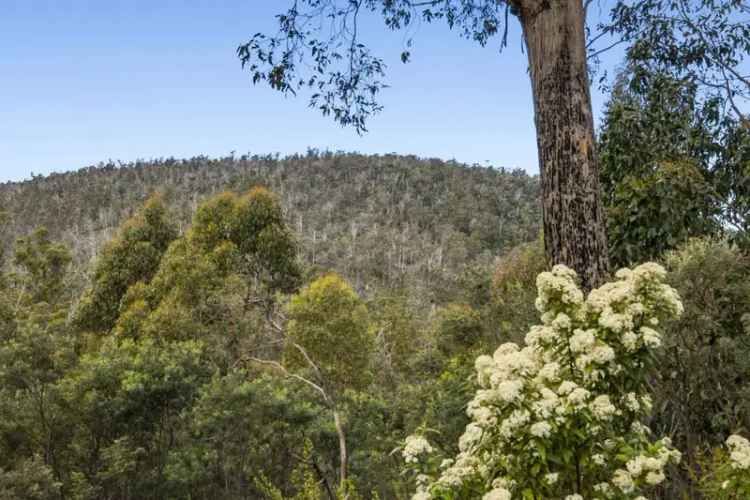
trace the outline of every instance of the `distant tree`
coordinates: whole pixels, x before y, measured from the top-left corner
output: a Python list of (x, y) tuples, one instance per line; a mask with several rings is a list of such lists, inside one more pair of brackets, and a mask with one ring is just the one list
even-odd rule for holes
[(736, 429), (750, 427), (750, 403), (745, 396), (750, 390), (750, 341), (746, 334), (746, 324), (750, 299), (750, 258), (725, 241), (705, 238), (693, 240), (666, 255), (665, 262), (671, 272), (669, 280), (683, 298), (685, 313), (678, 322), (668, 324), (667, 349), (661, 354), (659, 363), (665, 374), (676, 374), (663, 377), (657, 382), (660, 413), (658, 422), (684, 449), (692, 449), (706, 442), (713, 444)]
[[(7, 230), (8, 222), (10, 217), (7, 211), (0, 208), (0, 241), (5, 241), (7, 237)], [(5, 250), (4, 244), (0, 243), (0, 270), (2, 270), (4, 266)]]
[[(502, 34), (502, 46), (506, 43), (509, 14), (517, 17), (523, 29), (533, 96), (541, 177), (545, 245), (548, 259), (553, 263), (564, 263), (578, 270), (586, 289), (599, 284), (609, 273), (604, 215), (599, 196), (599, 178), (589, 84), (585, 19), (588, 5), (581, 0), (554, 2), (539, 0), (436, 0), (424, 1), (402, 0), (360, 0), (338, 1), (299, 0), (278, 17), (279, 31), (273, 37), (258, 33), (238, 48), (238, 56), (251, 73), (253, 83), (263, 82), (286, 95), (304, 89), (313, 89), (309, 104), (343, 125), (351, 125), (359, 132), (365, 131), (366, 117), (382, 109), (376, 98), (383, 88), (384, 63), (361, 42), (358, 24), (367, 12), (382, 16), (388, 30), (408, 29), (419, 20), (429, 22), (444, 21), (450, 29), (455, 28), (465, 37), (484, 45), (495, 35)], [(400, 56), (405, 63), (412, 55), (406, 49)]]
[(612, 262), (620, 266), (657, 259), (666, 251), (675, 248), (692, 237), (716, 234), (719, 230), (716, 217), (718, 213), (717, 194), (704, 172), (691, 161), (664, 162), (653, 162), (653, 172), (642, 176), (632, 175), (625, 178), (614, 190), (611, 203), (608, 208), (608, 222)]
[(492, 278), (491, 297), (488, 316), (497, 334), (496, 341), (520, 340), (522, 333), (534, 324), (538, 312), (534, 305), (536, 294), (536, 276), (542, 272), (548, 270), (540, 237), (536, 242), (520, 245), (511, 249), (497, 260)]
[(67, 246), (50, 240), (46, 229), (38, 229), (28, 236), (18, 239), (13, 257), (14, 269), (9, 274), (6, 287), (0, 287), (0, 498), (56, 498), (60, 488), (61, 454), (67, 441), (65, 434), (66, 417), (55, 408), (56, 394), (55, 385), (75, 363), (74, 339), (66, 321), (71, 296), (67, 284), (67, 275), (71, 258)]
[(368, 327), (368, 312), (363, 302), (343, 279), (333, 273), (318, 279), (293, 298), (287, 309), (289, 321), (287, 327), (288, 341), (285, 353), (285, 363), (291, 367), (304, 370), (322, 390), (321, 393), (333, 412), (334, 420), (339, 437), (340, 459), (340, 483), (342, 487), (346, 484), (347, 453), (345, 432), (339, 409), (341, 397), (346, 389), (363, 389), (369, 380), (369, 365), (373, 342)]
[[(8, 280), (5, 271), (5, 249), (3, 243), (0, 242), (0, 335), (5, 336), (12, 328), (14, 324), (14, 314), (12, 302), (8, 292)], [(5, 230), (8, 218), (7, 212), (0, 211), (0, 237), (5, 237)]]
[(6, 470), (0, 469), (0, 499), (6, 500), (42, 500), (60, 497), (60, 482), (55, 478), (52, 470), (38, 457), (32, 457), (21, 461), (14, 469)]
[(159, 339), (122, 340), (106, 337), (98, 351), (81, 356), (76, 370), (69, 370), (56, 387), (60, 408), (57, 413), (71, 416), (66, 435), (71, 442), (66, 451), (68, 489), (73, 498), (157, 499), (171, 497), (172, 484), (166, 480), (166, 465), (169, 453), (179, 446), (178, 435), (181, 424), (181, 413), (190, 408), (198, 396), (199, 388), (209, 380), (212, 369), (204, 360), (205, 350), (198, 341), (163, 342)]
[(392, 292), (388, 291), (380, 294), (368, 303), (378, 354), (383, 357), (381, 363), (384, 373), (377, 373), (385, 376), (408, 373), (413, 367), (413, 356), (419, 349), (419, 330), (415, 311), (408, 305), (408, 296), (402, 291)]
[(42, 302), (50, 304), (56, 302), (64, 292), (64, 279), (68, 265), (71, 261), (70, 250), (65, 246), (50, 240), (48, 231), (44, 228), (39, 228), (27, 237), (19, 238), (16, 243), (13, 262), (21, 273), (16, 276), (18, 291), (28, 302), (33, 304)]
[(698, 87), (694, 84), (676, 79), (668, 74), (647, 71), (630, 61), (617, 77), (610, 97), (605, 107), (599, 138), (601, 165), (601, 177), (605, 204), (610, 205), (617, 185), (630, 176), (641, 177), (653, 174), (659, 161), (672, 162), (690, 161), (696, 163), (701, 171), (708, 173), (722, 149), (720, 143), (721, 123), (716, 101), (705, 102), (700, 97)]
[(169, 245), (177, 236), (177, 231), (171, 220), (161, 196), (155, 195), (148, 199), (137, 214), (122, 225), (117, 236), (103, 249), (94, 267), (90, 287), (83, 296), (76, 314), (76, 321), (82, 328), (94, 331), (107, 331), (113, 327), (118, 317), (121, 301), (130, 286), (140, 281), (147, 282), (154, 276), (164, 253)]
[[(299, 456), (307, 439), (318, 445), (330, 439), (329, 411), (316, 403), (318, 395), (307, 386), (300, 384), (291, 387), (278, 377), (250, 375), (246, 370), (234, 370), (224, 375), (215, 374), (201, 389), (195, 404), (184, 415), (185, 428), (184, 441), (170, 455), (166, 470), (168, 480), (176, 486), (174, 498), (262, 498), (253, 489), (252, 483), (261, 476), (271, 478), (279, 489), (286, 491), (294, 487), (290, 472), (296, 462), (305, 462), (305, 466), (315, 466), (317, 472), (316, 483), (322, 476), (327, 483), (328, 477), (322, 472), (329, 455), (328, 449), (322, 449), (308, 460)], [(217, 460), (217, 451), (221, 458)]]
[(373, 340), (369, 327), (367, 308), (348, 283), (336, 274), (328, 274), (316, 280), (293, 297), (287, 308), (288, 322), (284, 331), (285, 339), (284, 363), (252, 357), (252, 361), (273, 366), (288, 376), (305, 383), (316, 390), (322, 397), (325, 405), (332, 413), (339, 441), (339, 480), (341, 488), (347, 484), (347, 446), (346, 433), (341, 413), (343, 394), (348, 390), (361, 390), (370, 382), (369, 364), (373, 347)]
[(373, 340), (368, 327), (368, 313), (365, 305), (348, 283), (336, 274), (328, 274), (316, 280), (294, 297), (287, 307), (288, 322), (286, 327), (288, 343), (285, 354), (285, 360), (288, 366), (309, 369), (309, 362), (305, 357), (305, 352), (317, 368), (321, 383), (337, 394), (347, 389), (363, 389), (369, 381), (369, 364)]
[(246, 325), (248, 311), (259, 308), (265, 318), (273, 322), (277, 294), (292, 291), (298, 286), (301, 275), (296, 253), (296, 242), (282, 217), (278, 199), (265, 188), (256, 188), (242, 196), (228, 192), (214, 196), (200, 205), (193, 218), (193, 224), (184, 236), (174, 241), (166, 251), (153, 278), (147, 283), (139, 282), (130, 287), (122, 300), (121, 313), (116, 323), (115, 334), (127, 336), (152, 335), (175, 339), (196, 338), (216, 333), (228, 340)]
[[(676, 121), (658, 123), (652, 119), (651, 146), (657, 137), (665, 144), (674, 143), (675, 132), (683, 129), (678, 126), (670, 130), (662, 125), (684, 124), (686, 120), (695, 120), (690, 128), (693, 132), (713, 129), (713, 150), (706, 148), (705, 135), (702, 144), (694, 142), (699, 136), (692, 135), (693, 145), (703, 149), (703, 156), (699, 160), (705, 170), (712, 174), (712, 185), (720, 199), (722, 229), (728, 229), (735, 241), (746, 245), (750, 210), (750, 114), (750, 75), (747, 70), (750, 59), (750, 4), (745, 0), (618, 0), (613, 7), (609, 21), (602, 24), (603, 33), (629, 43), (626, 56), (634, 84), (641, 87), (643, 95), (655, 94), (647, 88), (656, 82), (654, 76), (680, 90), (679, 94), (690, 99), (694, 109), (673, 110), (683, 113)], [(657, 91), (663, 91), (665, 87), (656, 85)], [(682, 145), (687, 144), (684, 139), (675, 142)], [(620, 140), (630, 140), (629, 136), (623, 135)], [(633, 145), (639, 144), (639, 140), (632, 140)]]
[[(297, 247), (293, 236), (284, 219), (279, 198), (265, 187), (255, 187), (242, 197), (232, 193), (224, 193), (208, 200), (199, 207), (195, 214), (190, 238), (197, 245), (205, 250), (216, 248), (223, 241), (229, 242), (236, 246), (243, 272), (252, 286), (258, 293), (293, 292), (299, 285), (301, 274), (296, 258)], [(257, 295), (256, 300), (262, 299)]]

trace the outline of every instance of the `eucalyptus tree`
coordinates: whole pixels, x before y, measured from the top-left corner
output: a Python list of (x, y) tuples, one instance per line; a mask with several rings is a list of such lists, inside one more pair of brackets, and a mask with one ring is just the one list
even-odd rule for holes
[[(366, 13), (380, 14), (389, 30), (406, 30), (418, 21), (443, 22), (466, 38), (485, 46), (496, 34), (501, 37), (501, 47), (506, 45), (510, 15), (520, 21), (529, 65), (543, 196), (543, 220), (547, 260), (569, 265), (578, 271), (586, 289), (600, 283), (609, 271), (604, 215), (600, 198), (598, 166), (594, 134), (588, 65), (586, 11), (590, 1), (574, 0), (295, 0), (286, 12), (277, 16), (279, 31), (273, 35), (257, 34), (238, 47), (238, 57), (251, 74), (253, 83), (264, 82), (284, 94), (293, 94), (302, 89), (311, 88), (310, 106), (330, 115), (340, 124), (352, 126), (360, 133), (366, 131), (366, 118), (382, 109), (377, 98), (384, 87), (385, 63), (360, 41), (359, 22)], [(405, 63), (410, 57), (410, 39), (400, 57)]]
[(116, 322), (120, 311), (121, 301), (130, 287), (138, 282), (149, 282), (155, 275), (162, 257), (171, 243), (177, 236), (177, 228), (171, 223), (169, 214), (162, 198), (158, 195), (152, 195), (137, 213), (122, 224), (116, 237), (104, 247), (94, 266), (90, 286), (84, 294), (76, 313), (76, 322), (81, 328), (97, 331), (109, 331)]
[(250, 355), (248, 361), (272, 367), (287, 377), (306, 384), (320, 395), (326, 408), (331, 412), (338, 437), (339, 453), (339, 488), (347, 489), (347, 470), (348, 454), (345, 424), (342, 412), (346, 391), (361, 391), (367, 388), (371, 380), (370, 365), (374, 339), (369, 327), (369, 315), (365, 304), (347, 282), (336, 274), (328, 274), (317, 279), (292, 297), (286, 308), (287, 323), (279, 331), (283, 336), (284, 346), (283, 363)]

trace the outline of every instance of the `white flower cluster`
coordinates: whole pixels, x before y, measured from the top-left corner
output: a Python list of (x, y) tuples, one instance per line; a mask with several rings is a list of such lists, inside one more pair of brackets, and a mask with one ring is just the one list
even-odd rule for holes
[[(643, 371), (649, 350), (660, 346), (661, 336), (653, 327), (659, 324), (658, 315), (677, 316), (683, 311), (676, 291), (662, 282), (666, 272), (657, 264), (645, 264), (632, 270), (624, 269), (616, 274), (617, 280), (592, 291), (586, 299), (577, 285), (575, 272), (563, 266), (555, 266), (552, 271), (540, 274), (537, 280), (538, 296), (536, 305), (541, 314), (542, 324), (532, 327), (526, 336), (524, 348), (512, 343), (502, 344), (491, 356), (480, 356), (475, 363), (479, 388), (466, 410), (471, 421), (459, 441), (459, 455), (445, 463), (433, 484), (420, 488), (418, 494), (459, 489), (468, 484), (486, 484), (482, 500), (509, 500), (515, 487), (528, 479), (528, 470), (514, 470), (515, 457), (523, 455), (538, 458), (545, 488), (553, 491), (560, 473), (536, 452), (530, 451), (562, 438), (566, 443), (578, 438), (590, 444), (592, 436), (602, 445), (590, 445), (590, 471), (601, 483), (594, 488), (604, 499), (617, 490), (629, 496), (637, 494), (640, 487), (662, 483), (666, 463), (679, 461), (679, 453), (670, 449), (668, 439), (649, 446), (650, 451), (623, 463), (616, 458), (625, 448), (633, 449), (633, 438), (646, 449), (647, 429), (636, 420), (651, 408)], [(567, 434), (581, 425), (586, 425), (586, 440)], [(631, 442), (612, 429), (632, 428)], [(614, 387), (629, 387), (628, 392), (618, 393)], [(582, 498), (577, 493), (565, 497), (571, 500)]]
[(402, 455), (406, 463), (414, 463), (418, 462), (418, 458), (420, 455), (432, 453), (433, 449), (429, 442), (423, 437), (419, 435), (411, 435), (406, 438), (404, 447), (402, 451)]
[(482, 500), (511, 500), (511, 492), (504, 488), (501, 487), (493, 489), (487, 493), (482, 497)]
[(726, 440), (726, 444), (729, 450), (731, 463), (732, 468), (745, 470), (750, 469), (750, 441), (743, 437), (738, 435), (732, 435)]
[(665, 478), (664, 469), (669, 463), (678, 463), (681, 459), (681, 453), (669, 447), (671, 444), (667, 438), (663, 438), (662, 445), (654, 456), (643, 455), (638, 455), (629, 460), (625, 465), (625, 469), (617, 469), (614, 473), (612, 479), (612, 483), (616, 486), (624, 493), (629, 493), (633, 491), (638, 482), (651, 486), (657, 485), (663, 482)]

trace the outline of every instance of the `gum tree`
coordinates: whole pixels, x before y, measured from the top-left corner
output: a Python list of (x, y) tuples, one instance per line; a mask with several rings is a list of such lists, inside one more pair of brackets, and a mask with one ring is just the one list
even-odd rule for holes
[[(585, 17), (589, 1), (569, 0), (295, 0), (286, 12), (277, 16), (280, 31), (271, 36), (259, 33), (238, 48), (238, 55), (255, 83), (264, 82), (284, 94), (293, 94), (302, 89), (311, 88), (310, 106), (330, 115), (340, 124), (352, 126), (360, 133), (366, 131), (366, 118), (382, 109), (377, 98), (384, 85), (385, 65), (358, 38), (358, 22), (367, 12), (382, 16), (387, 28), (395, 31), (409, 28), (417, 21), (445, 23), (465, 37), (484, 45), (495, 35), (501, 35), (502, 45), (506, 44), (509, 16), (517, 18), (522, 26), (532, 89), (542, 187), (543, 218), (546, 253), (549, 261), (569, 265), (581, 275), (584, 288), (589, 289), (601, 282), (609, 272), (604, 217), (601, 202), (588, 73)], [(410, 58), (410, 40), (400, 58), (405, 62)]]

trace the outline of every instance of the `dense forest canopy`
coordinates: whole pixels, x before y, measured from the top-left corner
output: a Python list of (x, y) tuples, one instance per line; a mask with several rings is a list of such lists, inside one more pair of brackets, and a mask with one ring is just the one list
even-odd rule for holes
[[(557, 499), (557, 492), (618, 488), (628, 499), (644, 492), (655, 498), (721, 498), (716, 491), (742, 495), (750, 483), (735, 465), (750, 446), (734, 433), (750, 426), (747, 394), (750, 389), (750, 261), (743, 249), (748, 236), (721, 221), (746, 205), (743, 180), (722, 191), (726, 179), (713, 168), (745, 169), (746, 139), (722, 147), (723, 132), (692, 148), (703, 122), (657, 105), (674, 101), (641, 96), (637, 87), (624, 88), (611, 101), (601, 144), (610, 169), (604, 174), (615, 254), (624, 266), (650, 257), (661, 262), (625, 270), (585, 299), (574, 272), (558, 265), (550, 271), (540, 240), (539, 180), (524, 173), (407, 157), (309, 152), (305, 156), (172, 160), (104, 165), (0, 187), (3, 270), (0, 283), (0, 498), (27, 499), (258, 498), (283, 499), (426, 498), (477, 498), (523, 488)], [(634, 135), (655, 118), (676, 124), (667, 147), (644, 153), (617, 139), (616, 129)], [(533, 421), (524, 404), (539, 411), (557, 404), (557, 420)], [(506, 470), (524, 482), (484, 479), (481, 470)], [(721, 162), (699, 163), (702, 154), (715, 148), (729, 152)], [(687, 218), (674, 193), (683, 194), (696, 205)], [(686, 182), (675, 176), (679, 159), (695, 174)], [(696, 185), (712, 192), (704, 201), (691, 197)], [(491, 392), (508, 404), (486, 406)], [(526, 442), (534, 442), (542, 452), (526, 454)], [(673, 86), (651, 88), (672, 97)], [(520, 382), (515, 367), (532, 372)], [(724, 192), (740, 205), (721, 203)], [(644, 171), (658, 180), (643, 185)], [(644, 234), (660, 243), (643, 245)]]

